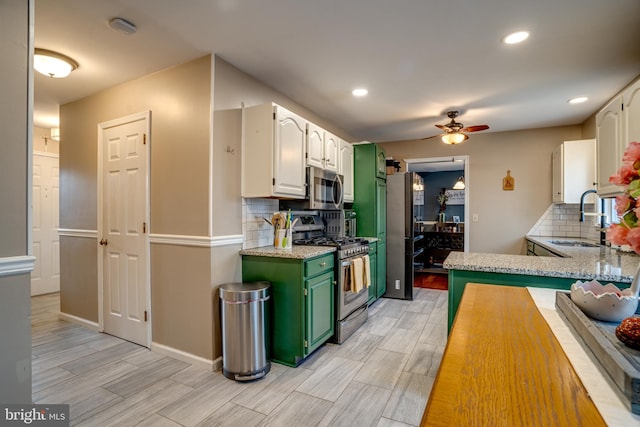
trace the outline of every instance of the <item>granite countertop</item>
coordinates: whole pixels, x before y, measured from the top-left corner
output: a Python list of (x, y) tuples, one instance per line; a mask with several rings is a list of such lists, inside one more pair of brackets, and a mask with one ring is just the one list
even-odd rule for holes
[(272, 246), (267, 246), (241, 250), (240, 255), (262, 256), (267, 257), (281, 258), (304, 259), (312, 258), (329, 253), (336, 252), (336, 247), (320, 246), (305, 246), (293, 245), (291, 249), (277, 249)]
[(635, 275), (640, 263), (640, 257), (634, 254), (620, 252), (605, 246), (593, 247), (568, 247), (551, 244), (550, 240), (580, 240), (582, 239), (532, 236), (526, 238), (554, 252), (566, 255), (566, 257), (546, 257), (534, 256), (464, 252), (451, 252), (442, 266), (447, 269), (514, 274), (570, 278), (584, 280), (612, 281), (624, 283), (630, 283)]
[[(325, 246), (293, 245), (291, 249), (276, 249), (271, 246), (266, 246), (248, 249), (243, 249), (238, 253), (241, 255), (262, 256), (280, 258), (307, 259), (337, 251), (335, 247)], [(367, 240), (371, 243), (378, 241), (378, 238), (372, 237), (363, 237)]]

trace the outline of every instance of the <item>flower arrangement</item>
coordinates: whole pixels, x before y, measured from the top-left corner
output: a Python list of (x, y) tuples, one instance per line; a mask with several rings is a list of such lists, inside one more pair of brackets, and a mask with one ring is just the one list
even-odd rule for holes
[(444, 188), (443, 187), (440, 193), (437, 197), (438, 204), (440, 205), (440, 212), (444, 212), (446, 209), (446, 202), (447, 202), (449, 198), (447, 194), (446, 193), (446, 189)]
[(606, 236), (609, 241), (617, 245), (629, 245), (634, 252), (640, 254), (640, 230), (639, 226), (640, 210), (640, 142), (631, 142), (626, 149), (622, 159), (623, 163), (618, 172), (610, 177), (609, 182), (624, 187), (624, 194), (620, 195), (616, 197), (616, 211), (620, 219), (620, 223), (611, 225), (607, 230)]

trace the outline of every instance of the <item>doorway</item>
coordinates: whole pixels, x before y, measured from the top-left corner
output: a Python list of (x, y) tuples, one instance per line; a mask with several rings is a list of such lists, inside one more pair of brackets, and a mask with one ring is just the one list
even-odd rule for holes
[[(438, 157), (428, 158), (420, 158), (404, 159), (408, 172), (428, 173), (454, 171), (458, 171), (463, 178), (465, 186), (465, 190), (456, 193), (456, 197), (461, 197), (462, 203), (463, 213), (459, 219), (462, 224), (464, 238), (463, 251), (469, 252), (469, 239), (470, 221), (469, 196), (471, 185), (471, 179), (469, 171), (469, 155), (463, 155), (461, 156)], [(428, 178), (424, 183), (425, 187), (429, 185)]]
[(32, 250), (36, 259), (31, 276), (31, 296), (56, 292), (60, 291), (60, 242), (58, 233), (59, 223), (59, 156), (56, 154), (34, 151), (33, 155), (32, 200), (33, 209), (32, 214)]
[(149, 348), (151, 341), (149, 238), (149, 182), (150, 112), (145, 112), (99, 124), (98, 140), (98, 234), (100, 247), (98, 253), (99, 301), (99, 328), (104, 332), (144, 346)]

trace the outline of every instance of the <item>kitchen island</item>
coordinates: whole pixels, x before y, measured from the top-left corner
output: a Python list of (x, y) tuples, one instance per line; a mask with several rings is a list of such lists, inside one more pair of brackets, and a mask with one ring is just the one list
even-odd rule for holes
[(640, 262), (640, 257), (634, 254), (620, 252), (605, 246), (593, 247), (568, 247), (556, 245), (550, 242), (558, 238), (526, 236), (528, 240), (532, 240), (556, 253), (564, 255), (564, 257), (547, 257), (503, 254), (451, 252), (443, 264), (448, 270), (449, 300), (448, 323), (450, 329), (467, 282), (485, 283), (524, 287), (529, 286), (568, 290), (576, 280), (597, 280), (603, 283), (613, 283), (620, 287), (629, 287)]
[[(526, 288), (470, 283), (467, 287), (422, 419), (422, 426), (455, 425), (573, 425), (605, 426), (604, 413), (611, 425), (631, 425), (639, 419), (626, 412), (610, 391), (602, 400), (600, 396), (593, 397), (599, 407), (595, 406), (592, 396), (599, 394), (597, 389), (586, 390), (570, 359), (575, 350), (567, 351), (560, 343), (539, 309)], [(591, 365), (590, 369), (580, 371), (597, 378), (597, 368)], [(589, 387), (594, 382), (589, 378)], [(607, 388), (605, 383), (598, 388)]]

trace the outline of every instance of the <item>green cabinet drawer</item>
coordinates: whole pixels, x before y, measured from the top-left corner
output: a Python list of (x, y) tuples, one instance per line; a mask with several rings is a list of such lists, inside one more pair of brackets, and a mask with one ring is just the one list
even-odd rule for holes
[(334, 267), (334, 253), (330, 253), (304, 262), (304, 277), (312, 277), (328, 270), (332, 270)]

